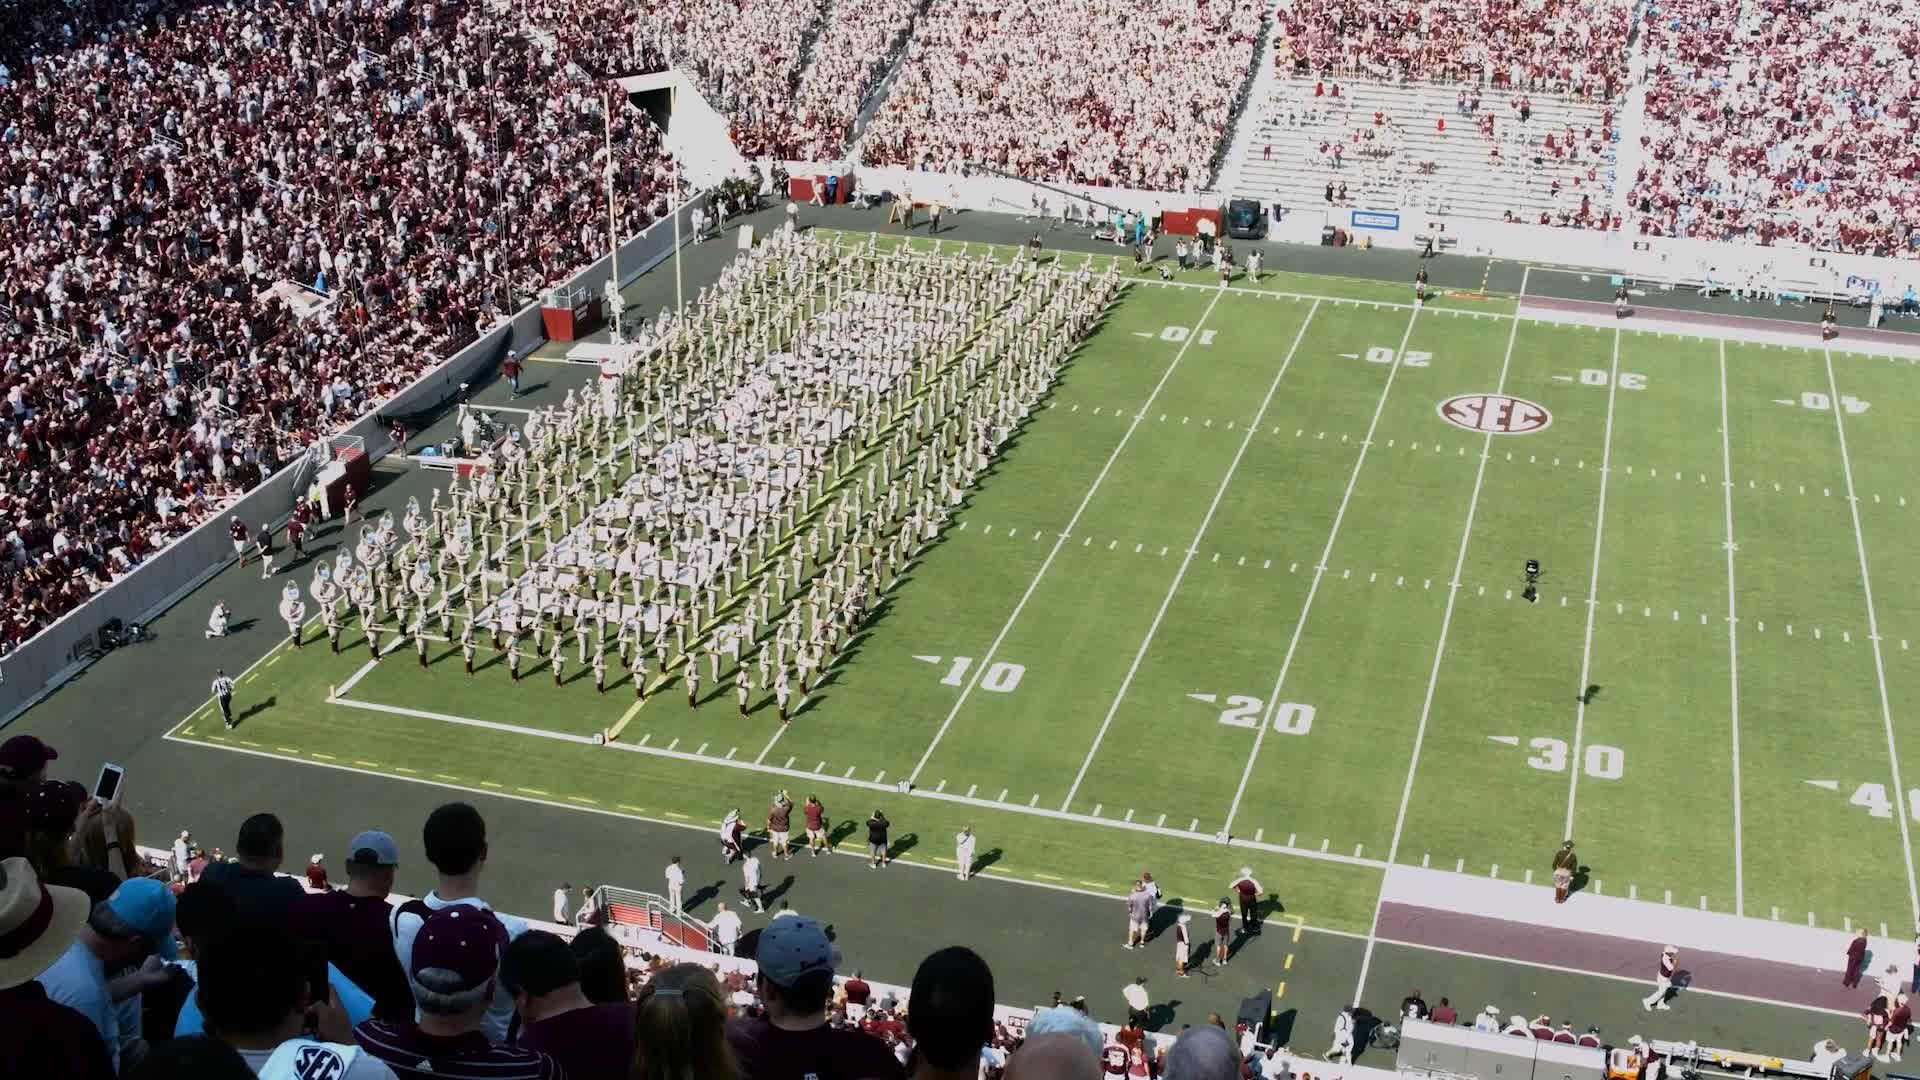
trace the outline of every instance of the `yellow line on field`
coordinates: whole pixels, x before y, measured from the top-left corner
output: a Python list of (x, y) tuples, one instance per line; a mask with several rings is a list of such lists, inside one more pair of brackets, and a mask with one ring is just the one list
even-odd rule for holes
[(1290, 953), (1286, 956), (1283, 968), (1285, 970), (1290, 970), (1293, 965), (1294, 959), (1294, 954)]
[(666, 811), (667, 816), (682, 820), (690, 820), (689, 816), (687, 815), (671, 811)]
[(1300, 916), (1284, 916), (1287, 920), (1293, 923), (1294, 928), (1291, 941), (1296, 944), (1300, 941), (1304, 925), (1304, 918)]
[(1103, 891), (1108, 889), (1109, 887), (1103, 883), (1088, 881), (1084, 879), (1080, 879), (1078, 884)]
[(955, 860), (942, 856), (935, 856), (935, 861), (944, 863), (953, 864)]
[(270, 666), (278, 661), (285, 654), (277, 654), (268, 660), (266, 666)]
[(480, 782), (482, 786), (494, 789), (501, 789), (502, 785), (494, 782), (482, 779)]
[(1057, 881), (1062, 881), (1063, 879), (1059, 877), (1041, 872), (1035, 872), (1034, 876), (1044, 880)]
[(619, 809), (625, 810), (637, 813), (644, 813), (646, 808), (627, 804), (616, 804)]
[(1276, 988), (1274, 997), (1276, 1001), (1283, 997), (1287, 985), (1285, 981), (1281, 981)]
[(215, 733), (210, 733), (206, 738), (210, 740), (223, 742), (227, 741), (225, 736)]
[(543, 790), (524, 787), (517, 787), (516, 790), (526, 794), (541, 796), (546, 796), (550, 794)]
[(244, 745), (254, 747), (258, 747), (262, 744), (244, 739), (237, 739), (237, 741)]
[(331, 761), (336, 760), (334, 756), (318, 752), (309, 752), (311, 756), (319, 759)]
[(631, 720), (645, 704), (647, 699), (641, 699), (635, 701), (607, 731), (608, 740), (612, 741), (618, 738)]
[(417, 775), (417, 771), (412, 769), (400, 766), (394, 766), (395, 771), (404, 774), (413, 775)]
[(360, 760), (356, 759), (355, 764), (363, 767), (376, 768), (380, 768), (380, 763), (364, 760)]
[(438, 779), (450, 781), (459, 781), (459, 777), (450, 774), (436, 773), (433, 775)]
[(182, 734), (189, 737), (194, 736), (194, 731), (192, 727), (183, 728)]
[(567, 800), (590, 805), (599, 805), (598, 801), (593, 799), (574, 795), (569, 795)]

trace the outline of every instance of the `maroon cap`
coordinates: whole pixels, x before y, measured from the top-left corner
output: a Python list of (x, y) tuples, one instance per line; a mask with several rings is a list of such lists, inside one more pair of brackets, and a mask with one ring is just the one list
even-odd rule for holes
[(57, 751), (38, 738), (30, 735), (20, 735), (8, 739), (0, 745), (0, 778), (19, 780), (32, 776), (44, 768), (47, 763), (58, 758)]
[(80, 784), (69, 781), (46, 780), (34, 787), (26, 796), (24, 816), (25, 826), (29, 830), (63, 836), (70, 834), (75, 826), (79, 811), (87, 797), (86, 789)]
[(445, 991), (469, 990), (482, 986), (496, 974), (502, 949), (508, 936), (504, 927), (490, 911), (469, 905), (456, 904), (436, 911), (424, 920), (414, 940), (409, 974), (415, 976), (427, 969), (441, 969), (455, 973), (460, 979), (459, 986)]

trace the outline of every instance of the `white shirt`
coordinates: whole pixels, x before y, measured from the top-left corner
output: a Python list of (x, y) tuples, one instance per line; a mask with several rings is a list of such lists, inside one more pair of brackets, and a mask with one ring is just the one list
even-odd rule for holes
[(177, 839), (172, 846), (172, 855), (179, 870), (184, 873), (190, 860), (190, 853), (187, 841), (183, 839)]
[(669, 863), (665, 869), (665, 876), (669, 885), (676, 888), (684, 886), (685, 881), (685, 873), (683, 867), (677, 863)]
[(567, 889), (563, 887), (555, 890), (553, 898), (553, 921), (564, 924), (568, 921), (569, 909), (569, 894)]
[(731, 910), (718, 912), (711, 923), (717, 939), (723, 945), (731, 945), (737, 940), (742, 923), (739, 915)]
[(1137, 1011), (1146, 1011), (1149, 1006), (1149, 998), (1145, 987), (1135, 981), (1126, 985), (1123, 989), (1122, 994), (1129, 1007)]
[[(496, 996), (483, 1017), (481, 1031), (496, 1045), (505, 1042), (508, 1026), (514, 1013), (512, 1001), (503, 988), (496, 983)], [(505, 927), (511, 941), (527, 931), (528, 926), (524, 919), (496, 910), (480, 898), (465, 898), (453, 901), (442, 900), (433, 892), (429, 892), (422, 900), (430, 909), (439, 910), (457, 904), (492, 911)], [(395, 929), (395, 949), (403, 971), (410, 971), (411, 948), (423, 921), (420, 916), (396, 911), (390, 924)]]
[(256, 1075), (267, 1080), (303, 1080), (307, 1077), (327, 1077), (333, 1080), (395, 1080), (395, 1073), (385, 1063), (354, 1046), (320, 1042), (305, 1038), (294, 1038), (270, 1050), (239, 1050), (240, 1055)]
[(743, 879), (745, 887), (750, 890), (757, 889), (761, 882), (761, 864), (757, 857), (750, 854), (742, 864)]
[(976, 837), (970, 833), (961, 833), (956, 836), (956, 852), (960, 860), (970, 862), (975, 849)]
[(49, 999), (72, 1008), (87, 1018), (98, 1030), (113, 1060), (115, 1071), (119, 1070), (121, 1042), (118, 1016), (109, 990), (103, 964), (83, 942), (77, 939), (57, 961), (37, 977)]

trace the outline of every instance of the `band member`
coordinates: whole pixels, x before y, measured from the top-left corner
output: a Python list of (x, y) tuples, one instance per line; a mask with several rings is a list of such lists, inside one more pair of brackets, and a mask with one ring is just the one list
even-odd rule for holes
[(604, 649), (594, 651), (592, 658), (592, 667), (597, 693), (604, 695), (606, 691), (607, 662)]
[(564, 653), (562, 636), (556, 631), (553, 636), (549, 657), (550, 666), (556, 687), (561, 686), (563, 682)]
[(517, 683), (521, 677), (520, 668), (522, 657), (519, 638), (515, 637), (508, 642), (507, 653), (510, 674), (513, 681)]
[(1831, 340), (1837, 336), (1836, 319), (1836, 313), (1830, 301), (1821, 316), (1821, 327), (1823, 340)]
[(1551, 870), (1556, 903), (1563, 903), (1567, 900), (1574, 874), (1577, 868), (1577, 859), (1574, 853), (1574, 842), (1567, 839), (1553, 858)]
[(475, 645), (469, 625), (463, 632), (460, 640), (465, 673), (470, 676), (475, 673), (474, 668)]
[(1414, 289), (1416, 304), (1423, 306), (1426, 300), (1428, 277), (1425, 267), (1421, 267), (1416, 272)]
[(684, 677), (687, 689), (689, 709), (697, 708), (698, 696), (698, 690), (700, 678), (696, 660), (690, 657), (687, 662)]
[(1628, 315), (1629, 293), (1627, 287), (1623, 284), (1615, 291), (1615, 309), (1617, 318), (1624, 318)]
[(740, 716), (743, 720), (748, 717), (749, 682), (744, 666), (736, 669), (735, 687)]

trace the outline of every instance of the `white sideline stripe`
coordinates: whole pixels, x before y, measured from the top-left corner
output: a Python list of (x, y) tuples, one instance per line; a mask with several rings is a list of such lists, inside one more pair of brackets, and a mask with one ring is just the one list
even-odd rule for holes
[(1320, 301), (1315, 300), (1310, 308), (1254, 416), (1211, 501), (1116, 693), (1092, 743), (1061, 805), (1062, 810), (1068, 809), (1109, 729), (1170, 605), (1176, 594), (1251, 442), (1318, 309)]
[[(1203, 837), (1186, 830), (1059, 811), (1042, 807), (965, 796), (915, 787), (906, 794), (912, 797), (1104, 827), (1220, 846), (1211, 834)], [(703, 756), (687, 752), (615, 741), (598, 745), (596, 749), (622, 751), (817, 783), (821, 782), (899, 795), (896, 784), (837, 777), (757, 763)], [(335, 696), (324, 700), (330, 705), (418, 718), (595, 747), (592, 737)], [(1234, 839), (1228, 845), (1270, 853), (1383, 870), (1387, 864), (1382, 860)], [(299, 757), (290, 757), (286, 760), (305, 761)]]
[(1616, 328), (1608, 388), (1607, 411), (1604, 429), (1599, 490), (1587, 612), (1571, 756), (1568, 764), (1569, 790), (1564, 836), (1572, 837), (1576, 806), (1578, 778), (1583, 771), (1582, 762), (1586, 690), (1590, 684), (1591, 662), (1608, 485), (1611, 472), (1610, 461), (1611, 443), (1616, 407), (1621, 332)]
[(1279, 704), (1279, 697), (1310, 613), (1315, 596), (1338, 537), (1345, 513), (1349, 505), (1397, 374), (1401, 368), (1420, 310), (1415, 308), (1399, 343), (1346, 486), (1286, 650), (1240, 779), (1221, 830), (1231, 836), (1233, 824), (1256, 763), (1266, 732), (1272, 724)]
[(1731, 755), (1732, 765), (1735, 915), (1744, 915), (1744, 886), (1740, 755), (1739, 694), (1735, 576), (1735, 550), (1725, 342), (1723, 338), (1719, 346), (1720, 401), (1723, 453), (1723, 487), (1725, 511), (1728, 602), (1727, 617), (1730, 672)]
[(1161, 391), (1168, 382), (1191, 346), (1201, 336), (1199, 331), (1226, 291), (1220, 289), (1210, 300), (1195, 324), (1194, 329), (1182, 343), (1160, 378), (1134, 416), (1040, 566), (999, 632), (976, 664), (972, 673), (926, 750), (907, 777), (909, 782), (915, 782), (986, 671), (992, 664), (997, 652), (1102, 484)]
[[(1386, 861), (1390, 865), (1396, 861), (1435, 693), (1452, 617), (1460, 590), (1455, 587), (1447, 589), (1447, 599), (1417, 725), (1405, 781), (1397, 812)], [(1458, 583), (1463, 572), (1479, 498), (1482, 491), (1494, 433), (1483, 435), (1483, 445), (1468, 506), (1451, 581)], [(1370, 924), (1354, 997), (1355, 1002), (1362, 999), (1375, 943), (1380, 907), (1385, 897), (1384, 877), (1382, 891), (1377, 900), (1373, 919)], [(1495, 389), (1495, 393), (1504, 393), (1504, 384), (1509, 372), (1520, 322), (1516, 320), (1510, 324), (1510, 331)], [(1530, 268), (1524, 268), (1520, 294), (1524, 296)]]
[[(493, 798), (507, 799), (522, 803), (687, 830), (710, 833), (713, 825), (664, 818), (514, 793), (507, 790), (466, 785), (455, 782), (320, 761), (294, 755), (167, 735), (162, 739), (187, 746), (242, 754), (273, 760), (352, 773), (383, 780), (398, 781)], [(1015, 876), (988, 868), (974, 871), (974, 876), (985, 876), (1011, 884), (1122, 902), (1126, 895)], [(1329, 936), (1359, 939), (1365, 936), (1353, 931), (1302, 924), (1297, 929)], [(952, 867), (895, 857), (894, 864), (939, 871), (951, 877)], [(867, 859), (864, 846), (848, 845), (830, 850), (830, 854)]]
[(1830, 404), (1835, 420), (1849, 507), (1854, 531), (1865, 600), (1870, 642), (1874, 659), (1879, 697), (1887, 741), (1893, 786), (1894, 811), (1900, 830), (1902, 851), (1908, 880), (1913, 920), (1920, 925), (1920, 885), (1916, 885), (1915, 868), (1908, 820), (1907, 793), (1902, 783), (1893, 721), (1878, 627), (1867, 553), (1846, 440), (1841, 407), (1830, 347), (1823, 347), (1830, 392)]
[[(1621, 975), (1451, 948), (1382, 937), (1377, 941), (1401, 947), (1503, 964), (1508, 964), (1565, 974), (1589, 977), (1644, 986), (1648, 981), (1645, 977)], [(1684, 992), (1688, 995), (1697, 994), (1726, 999), (1858, 1019), (1857, 1013), (1731, 992), (1689, 986)]]

